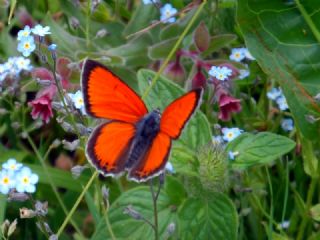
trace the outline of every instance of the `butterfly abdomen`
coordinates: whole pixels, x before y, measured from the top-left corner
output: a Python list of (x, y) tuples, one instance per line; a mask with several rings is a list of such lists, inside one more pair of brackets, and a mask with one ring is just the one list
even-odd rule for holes
[(126, 164), (126, 168), (131, 168), (136, 163), (145, 155), (147, 150), (148, 150), (154, 139), (159, 132), (160, 128), (160, 115), (159, 111), (156, 110), (146, 115), (142, 120), (137, 123), (136, 128), (136, 133), (134, 137), (133, 142), (128, 160)]

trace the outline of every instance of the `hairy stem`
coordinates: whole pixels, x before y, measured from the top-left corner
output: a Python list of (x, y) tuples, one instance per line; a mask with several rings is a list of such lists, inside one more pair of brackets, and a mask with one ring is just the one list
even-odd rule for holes
[(203, 8), (207, 1), (205, 0), (204, 0), (197, 10), (196, 12), (186, 27), (174, 46), (165, 60), (161, 66), (159, 70), (152, 80), (150, 85), (147, 87), (142, 96), (142, 99), (145, 99), (148, 95), (150, 91), (154, 86), (167, 65), (179, 47), (184, 38), (187, 34), (195, 21), (201, 12)]
[[(65, 214), (66, 216), (68, 213), (68, 211), (59, 194), (51, 176), (47, 167), (45, 163), (45, 160), (41, 155), (37, 149), (36, 145), (35, 144), (31, 138), (29, 134), (27, 134), (27, 139), (33, 150), (40, 162), (44, 171), (44, 172), (48, 179), (50, 185), (57, 199), (60, 206)], [(74, 221), (75, 220), (71, 219), (71, 223), (74, 228), (80, 236), (84, 236), (83, 235), (81, 231)]]
[(76, 201), (74, 205), (66, 217), (64, 221), (60, 227), (56, 235), (59, 237), (68, 223), (72, 216), (75, 211), (83, 198), (85, 194), (88, 190), (94, 180), (98, 175), (99, 174), (97, 170), (91, 177), (84, 188)]

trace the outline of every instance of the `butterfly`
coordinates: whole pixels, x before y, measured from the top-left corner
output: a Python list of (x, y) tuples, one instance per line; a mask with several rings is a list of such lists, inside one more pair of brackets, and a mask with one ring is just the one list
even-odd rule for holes
[(89, 138), (86, 147), (86, 156), (91, 163), (99, 172), (105, 176), (110, 176), (119, 175), (127, 171), (128, 173), (127, 178), (138, 182), (148, 181), (147, 180), (162, 173), (168, 160), (172, 144), (172, 140), (179, 138), (184, 127), (199, 104), (202, 94), (202, 89), (196, 89), (191, 91), (175, 100), (165, 108), (162, 115), (158, 109), (149, 112), (143, 100), (123, 81), (105, 66), (95, 61), (87, 59), (82, 67), (81, 82), (83, 97), (86, 111), (91, 117), (109, 119), (95, 128)]

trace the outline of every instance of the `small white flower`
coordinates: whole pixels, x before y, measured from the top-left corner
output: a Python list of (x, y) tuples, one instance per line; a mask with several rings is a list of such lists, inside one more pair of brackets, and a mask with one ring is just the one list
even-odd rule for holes
[(235, 152), (229, 151), (228, 154), (229, 159), (231, 160), (235, 160), (236, 156), (240, 155), (239, 154), (239, 152), (237, 151)]
[(24, 57), (28, 57), (35, 49), (36, 47), (35, 45), (33, 36), (30, 36), (23, 38), (18, 44), (17, 50), (22, 53), (22, 54)]
[(161, 15), (160, 20), (165, 23), (172, 23), (176, 21), (176, 18), (174, 17), (170, 17), (176, 14), (177, 13), (177, 9), (173, 8), (171, 4), (168, 3), (164, 5), (160, 10)]
[(282, 95), (276, 99), (276, 103), (277, 103), (280, 110), (284, 111), (288, 109), (289, 108), (287, 102), (287, 101), (284, 95)]
[(71, 99), (75, 107), (75, 108), (80, 110), (82, 114), (86, 114), (85, 109), (84, 101), (83, 99), (83, 95), (81, 91), (79, 89), (75, 94), (69, 93), (68, 95)]
[(232, 70), (229, 68), (224, 66), (222, 67), (212, 66), (208, 73), (209, 73), (210, 76), (214, 77), (219, 80), (222, 81), (227, 80), (232, 74)]
[(280, 223), (280, 228), (284, 229), (288, 229), (290, 225), (290, 221), (286, 220)]
[(279, 88), (272, 88), (271, 90), (267, 92), (267, 97), (271, 100), (275, 100), (279, 97), (282, 96), (282, 90)]
[(31, 33), (31, 29), (27, 24), (22, 31), (21, 29), (18, 33), (18, 35), (17, 40), (19, 41), (23, 39), (24, 38), (28, 37)]
[(237, 62), (241, 62), (245, 57), (245, 53), (244, 48), (233, 48), (231, 53), (229, 57), (231, 61), (232, 60)]
[(146, 5), (154, 3), (155, 3), (159, 0), (142, 0), (142, 2)]
[(165, 167), (166, 171), (168, 171), (170, 173), (175, 173), (175, 171), (172, 164), (169, 162), (167, 162)]
[(31, 62), (30, 59), (29, 59), (22, 57), (18, 57), (17, 59), (16, 57), (16, 62), (15, 62), (17, 67), (19, 70), (23, 70), (30, 71), (32, 68)]
[(50, 29), (50, 27), (49, 26), (43, 27), (43, 26), (39, 24), (37, 25), (33, 28), (32, 29), (32, 33), (34, 33), (36, 35), (43, 37), (46, 35), (51, 34)]
[(23, 167), (16, 175), (16, 188), (17, 192), (21, 193), (24, 192), (30, 193), (34, 193), (36, 189), (35, 185), (38, 183), (39, 179), (38, 175), (35, 174), (31, 172), (30, 168), (26, 167)]
[(223, 143), (223, 139), (222, 136), (218, 136), (220, 135), (216, 136), (213, 136), (212, 138), (212, 142), (215, 144), (222, 144)]
[(239, 79), (243, 79), (248, 77), (250, 75), (250, 71), (247, 69), (240, 69), (239, 72), (240, 73), (238, 77)]
[(8, 161), (2, 164), (3, 169), (10, 171), (18, 171), (22, 166), (22, 164), (16, 161), (16, 159), (11, 158), (7, 160)]
[(12, 171), (3, 170), (1, 171), (0, 172), (0, 193), (4, 194), (8, 194), (10, 190), (11, 189), (15, 187), (15, 179), (14, 172)]
[(229, 142), (233, 140), (240, 135), (244, 131), (238, 128), (222, 128), (223, 138), (225, 141)]
[(294, 126), (293, 120), (290, 118), (286, 118), (282, 120), (281, 125), (281, 126), (284, 131), (288, 131), (288, 132), (293, 130)]

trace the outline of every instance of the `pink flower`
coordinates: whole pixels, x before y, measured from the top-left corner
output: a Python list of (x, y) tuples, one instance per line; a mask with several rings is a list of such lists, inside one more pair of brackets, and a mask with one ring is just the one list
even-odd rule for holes
[(220, 107), (219, 118), (223, 121), (229, 121), (231, 117), (231, 113), (234, 112), (239, 112), (241, 111), (241, 107), (240, 100), (232, 97), (225, 93), (222, 93), (219, 98), (219, 109)]
[(200, 66), (197, 70), (197, 71), (192, 80), (192, 89), (200, 88), (200, 87), (204, 88), (206, 87), (206, 83), (207, 81), (205, 76), (202, 72)]
[(175, 82), (179, 84), (181, 84), (184, 82), (185, 78), (185, 71), (184, 67), (180, 62), (180, 57), (181, 56), (177, 55), (176, 60), (173, 62), (169, 63), (165, 70), (164, 69), (164, 74), (169, 78)]
[[(51, 117), (53, 117), (52, 105), (52, 101), (57, 92), (57, 88), (56, 85), (52, 84), (51, 85), (38, 92), (36, 98), (32, 101), (28, 103), (32, 108), (32, 110), (31, 115), (33, 119), (37, 119), (40, 118), (46, 123), (48, 123)], [(50, 72), (44, 68), (39, 68), (32, 72), (42, 80), (52, 80), (47, 78), (50, 77)]]
[[(32, 110), (31, 115), (33, 119), (37, 119), (40, 118), (46, 123), (48, 123), (51, 117), (53, 117), (52, 104), (52, 93), (49, 92), (49, 91), (34, 99), (33, 101), (29, 102), (29, 104), (32, 108)], [(56, 91), (52, 89), (51, 91)]]

